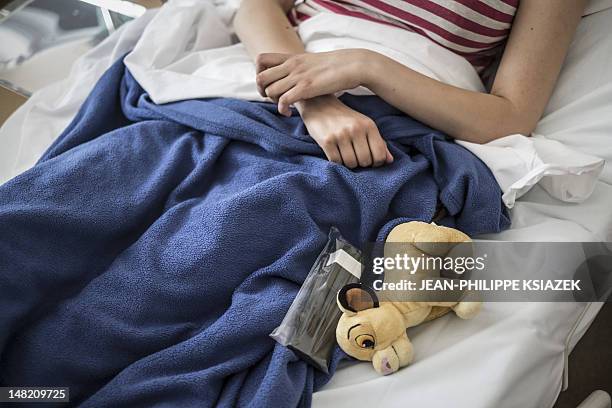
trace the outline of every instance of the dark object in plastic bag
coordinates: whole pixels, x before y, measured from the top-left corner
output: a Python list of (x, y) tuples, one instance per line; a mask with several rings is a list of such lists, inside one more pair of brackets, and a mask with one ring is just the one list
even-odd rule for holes
[(282, 322), (270, 335), (274, 339), (281, 344), (293, 350), (303, 359), (323, 372), (328, 373), (328, 364), (336, 342), (335, 334), (336, 328), (341, 312), (336, 303), (336, 297), (339, 290), (349, 283), (357, 282), (361, 273), (361, 252), (345, 240), (336, 228), (331, 227), (327, 244), (316, 260)]

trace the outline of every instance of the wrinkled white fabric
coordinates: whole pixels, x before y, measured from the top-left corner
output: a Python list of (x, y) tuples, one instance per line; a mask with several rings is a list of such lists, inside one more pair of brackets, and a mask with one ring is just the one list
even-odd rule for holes
[[(590, 0), (587, 4), (587, 6), (584, 11), (583, 16), (587, 16), (607, 9), (612, 8), (612, 0)], [(231, 1), (240, 1), (238, 0), (228, 0)], [(225, 1), (223, 0), (216, 0), (219, 1)]]
[(0, 185), (33, 166), (44, 152), (69, 124), (76, 114), (79, 108), (97, 81), (112, 63), (132, 49), (155, 12), (149, 11), (133, 22), (122, 27), (108, 38), (76, 61), (66, 79), (52, 84), (34, 93), (0, 128)]
[[(173, 0), (152, 21), (134, 50), (126, 59), (126, 65), (156, 103), (165, 103), (183, 99), (210, 97), (231, 97), (253, 100), (263, 100), (256, 90), (254, 65), (242, 44), (232, 44), (231, 30), (227, 24), (240, 1), (218, 2), (223, 8), (222, 14), (210, 3), (193, 0)], [(516, 200), (539, 181), (553, 197), (570, 202), (582, 202), (590, 195), (604, 163), (601, 157), (575, 152), (572, 148), (548, 139), (546, 130), (537, 134), (537, 141), (520, 135), (512, 135), (484, 145), (458, 141), (462, 145), (479, 157), (491, 170), (503, 190), (503, 200), (507, 207), (512, 208)], [(366, 48), (383, 54), (427, 76), (455, 86), (474, 91), (483, 91), (483, 85), (471, 65), (464, 59), (417, 34), (404, 30), (359, 19), (327, 13), (322, 13), (299, 25), (298, 32), (308, 52), (322, 52), (348, 48)], [(355, 94), (369, 94), (368, 89), (361, 88), (348, 91)], [(573, 61), (567, 62), (571, 69)], [(579, 132), (576, 137), (585, 137)]]
[(568, 147), (560, 142), (546, 138), (545, 136), (535, 134), (528, 138), (518, 134), (502, 138), (483, 145), (460, 142), (477, 156), (491, 169), (503, 192), (502, 198), (507, 207), (512, 208), (516, 200), (538, 183), (552, 196), (566, 202), (581, 202), (587, 199), (592, 193), (596, 181), (604, 166), (604, 160)]

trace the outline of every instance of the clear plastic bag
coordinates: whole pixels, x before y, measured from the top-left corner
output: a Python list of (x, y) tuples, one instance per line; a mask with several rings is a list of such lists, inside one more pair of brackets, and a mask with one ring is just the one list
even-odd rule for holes
[(362, 269), (361, 252), (342, 237), (340, 233), (336, 228), (332, 227), (329, 234), (328, 242), (316, 260), (282, 322), (270, 335), (273, 339), (297, 353), (300, 357), (323, 372), (328, 373), (328, 364), (336, 343), (335, 334), (337, 324), (341, 314), (336, 302), (336, 297), (339, 290), (347, 284), (358, 282)]

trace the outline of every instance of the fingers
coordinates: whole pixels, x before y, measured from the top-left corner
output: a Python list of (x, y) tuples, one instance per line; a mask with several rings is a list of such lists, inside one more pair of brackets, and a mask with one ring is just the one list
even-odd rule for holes
[(364, 128), (358, 135), (353, 135), (353, 140), (352, 142), (359, 166), (362, 167), (370, 167), (373, 163), (371, 151), (369, 146), (367, 136)]
[(382, 147), (377, 150), (383, 154), (381, 159), (378, 152), (375, 160), (374, 153), (368, 146), (368, 139), (364, 137), (353, 141), (349, 138), (343, 138), (337, 143), (330, 143), (326, 146), (321, 146), (328, 160), (338, 164), (342, 164), (351, 169), (358, 167), (379, 167), (385, 164), (391, 164), (394, 160), (393, 156), (387, 148), (383, 140)]
[(265, 70), (282, 64), (292, 56), (292, 54), (274, 53), (263, 53), (258, 55), (255, 62), (256, 64), (256, 70), (257, 74)]
[(378, 167), (384, 164), (393, 162), (393, 157), (389, 151), (387, 146), (384, 140), (380, 134), (378, 129), (375, 123), (372, 123), (367, 130), (367, 139), (368, 145), (372, 155), (373, 167)]
[(264, 70), (258, 73), (256, 77), (256, 82), (258, 90), (261, 96), (265, 97), (267, 96), (266, 89), (276, 82), (286, 78), (290, 72), (285, 65), (279, 65)]
[(292, 54), (274, 53), (262, 53), (257, 56), (255, 62), (257, 75), (256, 80), (259, 94), (263, 97), (267, 96), (265, 92), (266, 87), (275, 81), (285, 77), (288, 73), (284, 67), (280, 67), (285, 61), (291, 58)]
[(308, 91), (308, 88), (301, 84), (297, 84), (292, 88), (281, 96), (278, 101), (278, 109), (281, 114), (285, 114), (284, 112), (290, 113), (289, 107), (299, 101), (309, 99), (314, 97), (311, 92)]
[[(338, 164), (342, 164), (351, 169), (358, 167), (377, 167), (394, 160), (374, 121), (368, 117), (347, 107), (336, 99), (326, 100), (326, 104), (316, 105), (307, 105), (301, 113), (305, 124), (311, 136), (322, 149), (329, 160)], [(294, 87), (285, 94), (293, 91)]]
[(383, 165), (392, 163), (394, 159), (379, 131), (375, 123), (372, 122), (362, 126), (364, 128), (356, 128), (349, 132), (345, 133), (343, 137), (338, 138), (338, 148), (345, 166), (352, 169), (358, 167), (379, 167)]
[(386, 162), (388, 164), (393, 163), (394, 159), (394, 158), (390, 151), (388, 150), (387, 149)]
[(338, 148), (340, 152), (342, 159), (343, 164), (347, 167), (351, 169), (358, 167), (359, 163), (354, 149), (351, 136), (349, 132), (345, 132), (339, 137), (338, 144)]
[(321, 146), (328, 160), (335, 163), (340, 164), (342, 164), (342, 158), (339, 150), (337, 144), (334, 143), (330, 141), (326, 143), (325, 143)]
[(277, 81), (266, 87), (264, 91), (266, 96), (270, 98), (274, 101), (280, 102), (280, 98), (289, 90), (294, 86), (293, 81), (287, 77)]
[[(290, 116), (290, 112), (289, 107), (299, 101), (309, 99), (315, 96), (308, 89), (304, 84), (300, 83), (300, 78), (290, 74), (290, 71), (283, 65), (266, 70), (257, 75), (257, 84), (259, 93), (264, 97), (269, 97), (278, 103), (278, 111), (285, 116)], [(310, 82), (306, 81), (307, 85)]]
[(329, 161), (344, 165), (351, 169), (359, 167), (378, 167), (383, 165), (392, 163), (394, 159), (388, 148), (386, 143), (380, 134), (374, 122), (359, 120), (351, 125), (347, 125), (335, 135), (326, 137), (319, 143), (323, 150)]
[(278, 112), (286, 116), (290, 116), (290, 111), (289, 107), (293, 104), (301, 100), (308, 99), (302, 96), (302, 87), (298, 85), (292, 88), (284, 93), (278, 100)]

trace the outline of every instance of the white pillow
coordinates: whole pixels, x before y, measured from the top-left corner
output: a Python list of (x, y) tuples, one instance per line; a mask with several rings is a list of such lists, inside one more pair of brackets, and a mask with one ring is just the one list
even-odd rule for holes
[(481, 146), (463, 142), (459, 142), (474, 153), (489, 166), (501, 187), (505, 204), (511, 208), (516, 200), (538, 182), (554, 198), (569, 202), (582, 202), (590, 196), (598, 178), (612, 184), (612, 81), (612, 31), (609, 24), (612, 19), (612, 0), (592, 0), (578, 28), (554, 91), (543, 116), (531, 138), (518, 135), (509, 136)]
[(584, 13), (583, 12), (583, 16), (587, 16), (607, 9), (612, 8), (612, 0), (590, 0), (588, 3)]
[(516, 200), (530, 190), (537, 182), (552, 196), (566, 202), (581, 202), (590, 196), (603, 166), (603, 160), (569, 148), (559, 142), (551, 140), (539, 135), (534, 135), (529, 138), (522, 135), (511, 135), (483, 145), (459, 142), (483, 161), (492, 171), (503, 193), (502, 199), (507, 208), (512, 208)]
[[(612, 7), (584, 17), (579, 26), (554, 92), (543, 117), (534, 133), (549, 139), (557, 141), (569, 148), (605, 160), (605, 166), (600, 178), (607, 183), (612, 183), (612, 110), (612, 48), (612, 29), (610, 25), (612, 18)], [(605, 2), (597, 1), (600, 6)], [(605, 1), (612, 6), (612, 1)]]

